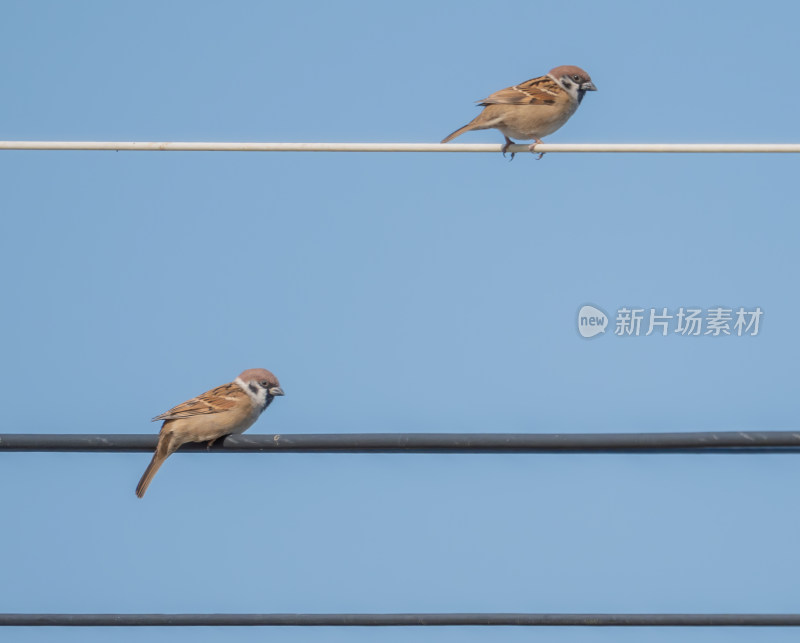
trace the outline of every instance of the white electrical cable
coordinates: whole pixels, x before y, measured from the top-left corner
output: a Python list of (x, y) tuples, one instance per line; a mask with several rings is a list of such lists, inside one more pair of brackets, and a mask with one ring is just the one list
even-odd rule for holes
[[(503, 145), (497, 144), (384, 143), (275, 143), (199, 142), (102, 142), (80, 141), (0, 141), (0, 150), (96, 150), (119, 151), (207, 151), (296, 152), (483, 152), (499, 153)], [(565, 144), (543, 143), (536, 146), (536, 152), (551, 153), (758, 153), (800, 153), (800, 144), (776, 143), (620, 143)], [(509, 147), (508, 152), (520, 153), (528, 151), (528, 145), (516, 144)]]

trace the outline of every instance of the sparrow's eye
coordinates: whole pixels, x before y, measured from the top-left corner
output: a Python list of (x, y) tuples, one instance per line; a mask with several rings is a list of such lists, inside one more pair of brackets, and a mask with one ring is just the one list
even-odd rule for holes
[(265, 388), (268, 388), (268, 382), (265, 380), (260, 382), (261, 386)]
[(572, 80), (573, 80), (576, 82), (580, 82), (580, 76), (576, 74), (572, 76)]

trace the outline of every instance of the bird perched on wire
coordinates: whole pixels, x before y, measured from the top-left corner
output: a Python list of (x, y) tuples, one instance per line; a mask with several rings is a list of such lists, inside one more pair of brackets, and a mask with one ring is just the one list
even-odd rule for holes
[(234, 433), (244, 433), (276, 397), (285, 395), (275, 375), (266, 369), (248, 369), (241, 373), (234, 381), (215, 388), (185, 402), (154, 418), (153, 421), (163, 421), (156, 450), (136, 489), (136, 495), (141, 498), (145, 493), (152, 479), (167, 457), (185, 443), (210, 441), (209, 446), (218, 438)]
[(474, 120), (453, 132), (440, 142), (445, 143), (468, 131), (496, 128), (505, 136), (505, 144), (502, 149), (503, 155), (514, 142), (511, 138), (536, 141), (528, 148), (533, 152), (536, 144), (542, 143), (541, 138), (554, 132), (564, 125), (577, 109), (587, 91), (596, 91), (596, 87), (587, 73), (577, 66), (565, 65), (556, 67), (547, 74), (498, 91), (477, 103), (485, 108)]

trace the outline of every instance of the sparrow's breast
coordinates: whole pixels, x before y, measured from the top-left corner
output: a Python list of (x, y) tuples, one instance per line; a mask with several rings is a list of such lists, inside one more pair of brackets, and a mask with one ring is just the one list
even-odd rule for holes
[(520, 105), (506, 111), (503, 121), (503, 126), (499, 128), (508, 138), (527, 140), (544, 137), (554, 132), (564, 125), (576, 110), (578, 105), (577, 101), (556, 106), (536, 105)]
[(258, 418), (260, 414), (260, 408), (249, 406), (245, 408), (241, 408), (210, 414), (199, 415), (173, 420), (167, 420), (162, 430), (167, 430), (175, 435), (181, 443), (189, 441), (197, 442), (215, 439), (225, 435), (233, 433), (237, 434), (246, 431)]
[(230, 433), (242, 433), (252, 426), (259, 417), (264, 407), (254, 405), (246, 412), (242, 412), (231, 418), (232, 421)]

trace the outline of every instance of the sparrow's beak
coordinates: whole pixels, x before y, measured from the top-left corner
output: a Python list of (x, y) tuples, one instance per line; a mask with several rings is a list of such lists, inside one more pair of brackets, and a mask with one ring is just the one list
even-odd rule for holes
[(581, 89), (585, 90), (586, 91), (597, 91), (597, 89), (593, 82), (589, 81), (590, 82), (586, 82), (581, 85)]
[(273, 396), (284, 396), (284, 391), (279, 387), (273, 387), (269, 389), (268, 388), (268, 393)]

